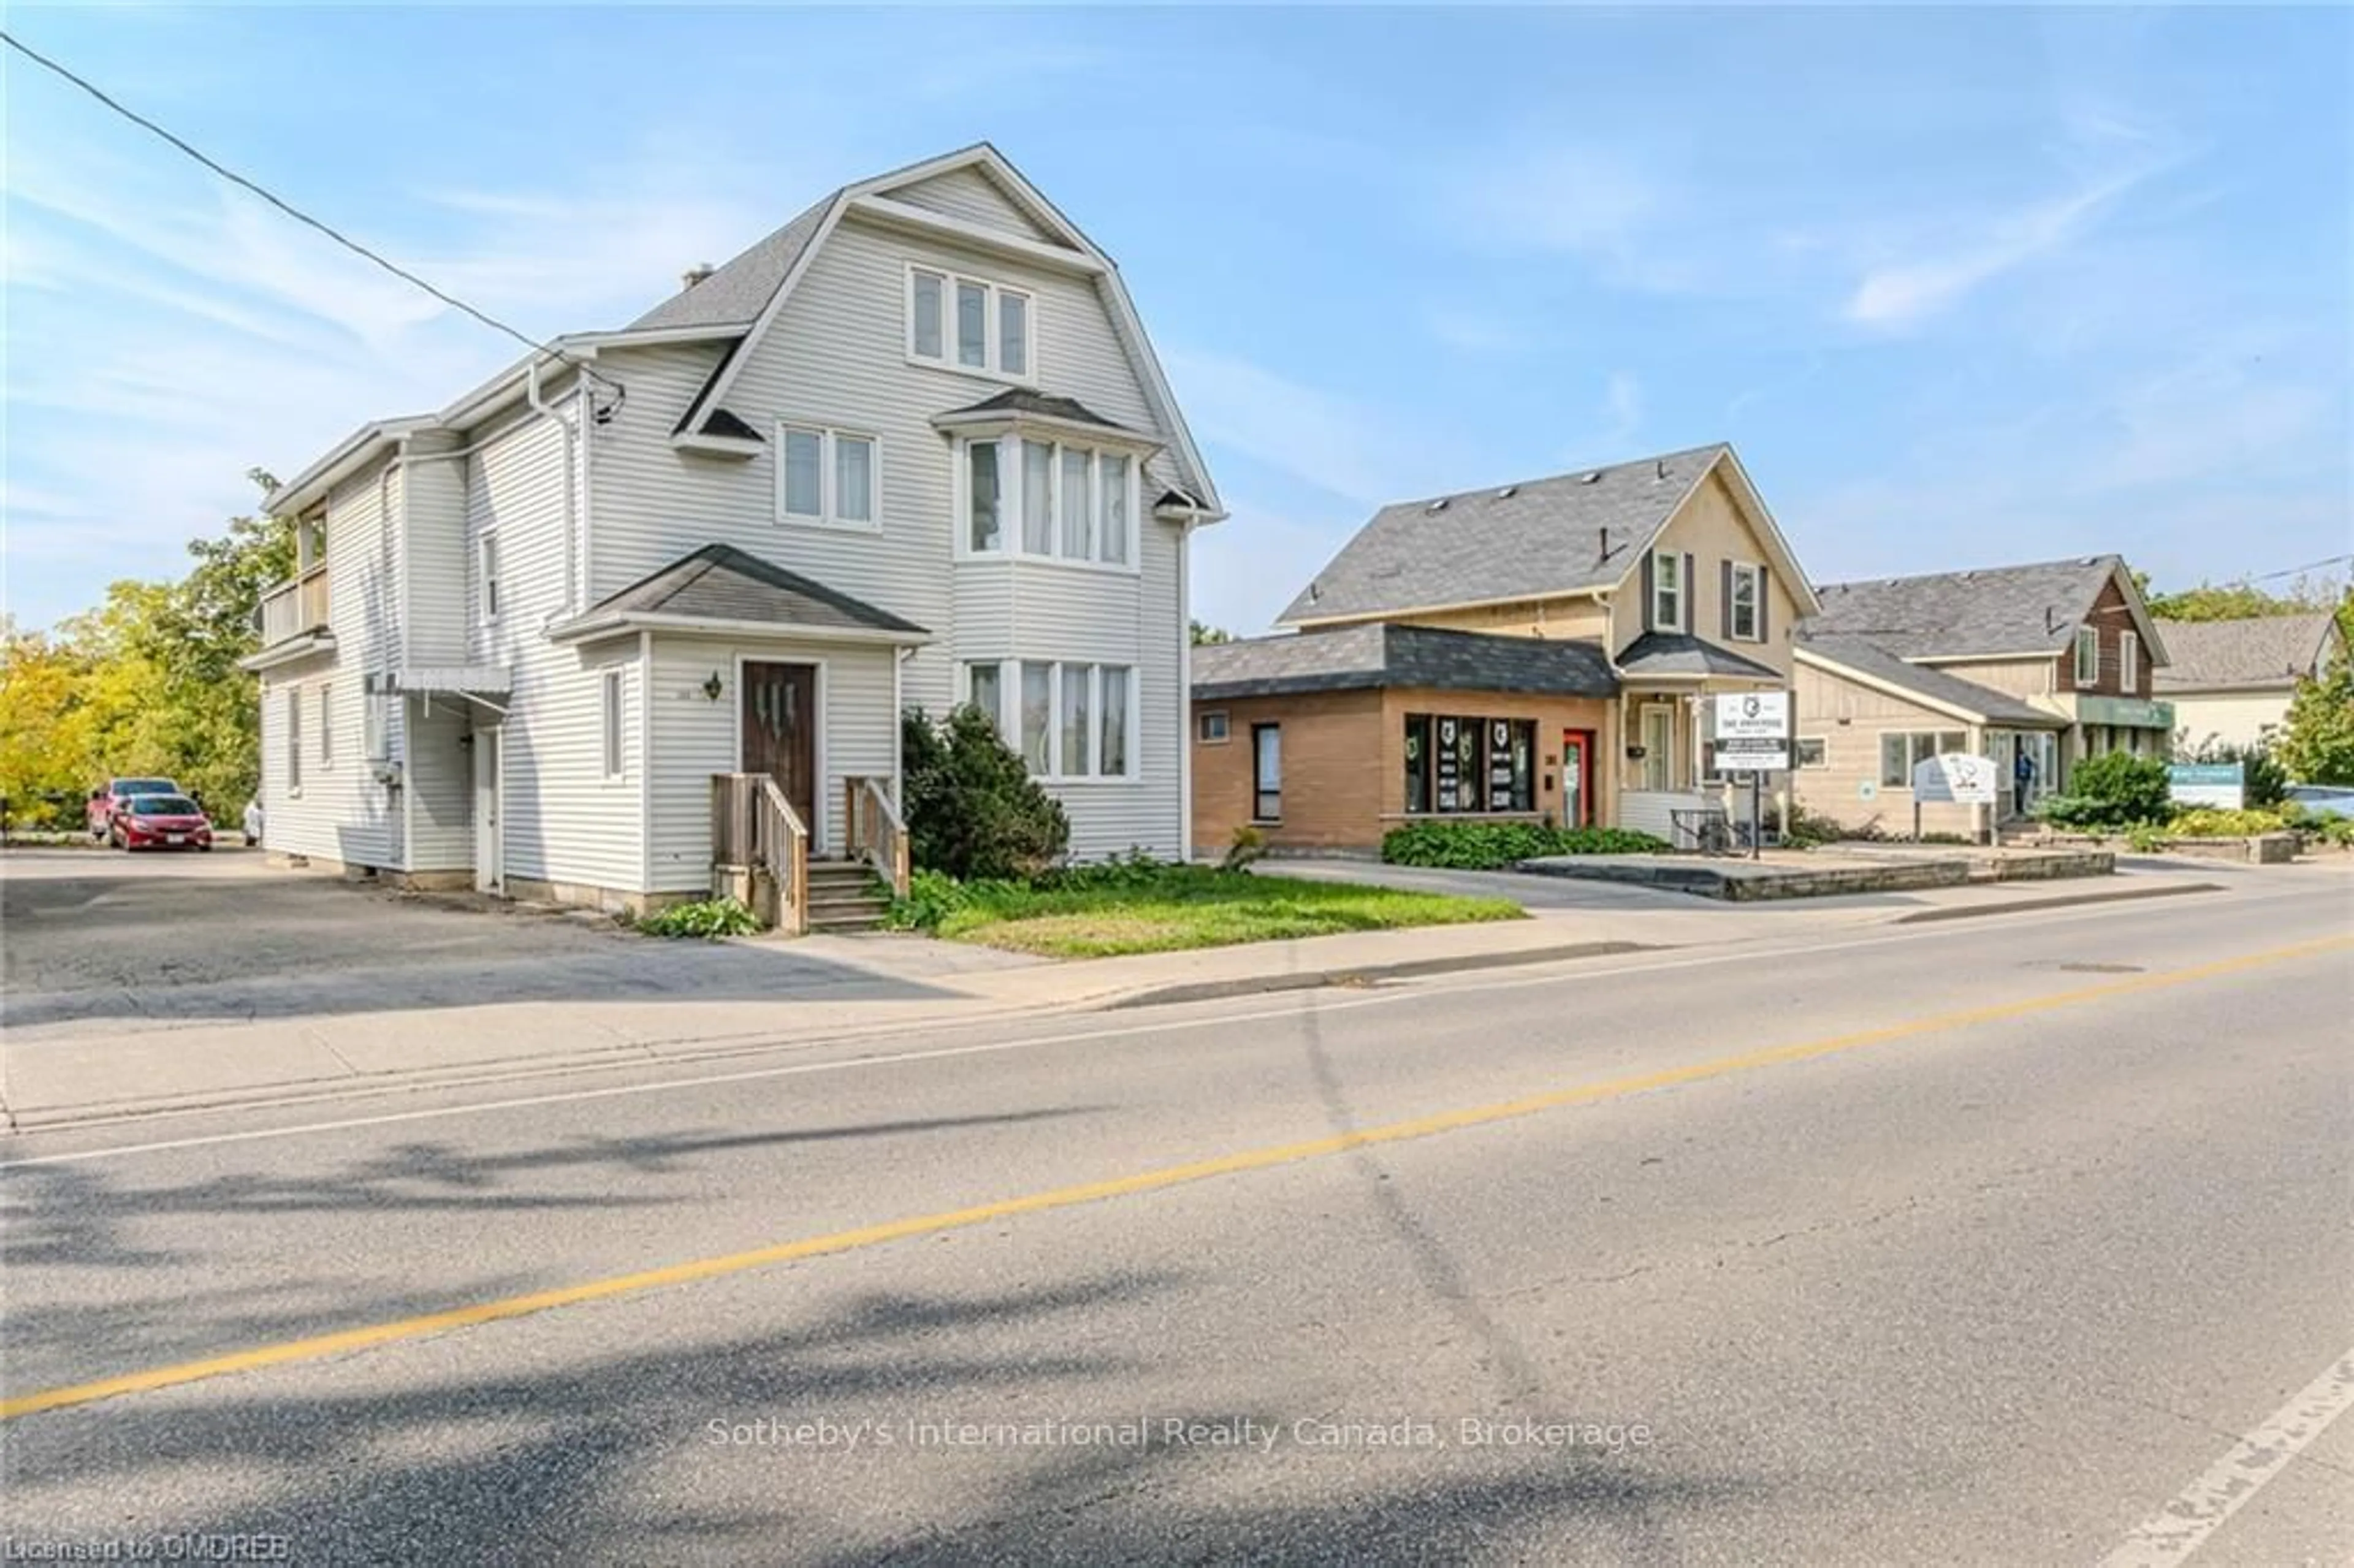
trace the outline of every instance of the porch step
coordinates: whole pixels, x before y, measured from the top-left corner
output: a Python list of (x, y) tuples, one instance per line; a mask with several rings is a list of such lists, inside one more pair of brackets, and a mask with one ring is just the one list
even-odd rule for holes
[(840, 932), (875, 929), (880, 925), (891, 900), (868, 866), (857, 862), (812, 862), (808, 866), (808, 928), (814, 931)]

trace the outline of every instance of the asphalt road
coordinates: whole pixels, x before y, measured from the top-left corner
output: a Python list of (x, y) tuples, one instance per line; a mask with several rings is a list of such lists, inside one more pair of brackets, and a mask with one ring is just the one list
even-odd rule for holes
[(294, 1562), (1558, 1562), (1891, 1563), (2340, 1563), (2354, 1559), (2354, 1420), (2327, 1423), (2354, 1394), (2324, 1375), (2354, 1354), (2354, 953), (2345, 879), (2285, 876), (2223, 895), (1844, 936), (1813, 948), (1657, 956), (964, 1033), (801, 1055), (695, 1081), (538, 1085), (527, 1105), (436, 1099), (359, 1107), (326, 1128), (288, 1110), (20, 1138), (4, 1143), (6, 1398), (41, 1404), (0, 1425), (5, 1550), (237, 1537)]

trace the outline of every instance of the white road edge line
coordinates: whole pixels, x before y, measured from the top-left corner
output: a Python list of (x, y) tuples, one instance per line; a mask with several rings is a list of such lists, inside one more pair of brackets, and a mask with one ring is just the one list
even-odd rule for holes
[(2100, 1568), (2175, 1568), (2197, 1552), (2215, 1531), (2354, 1404), (2354, 1351), (2350, 1351), (2248, 1435), (2166, 1506), (2135, 1530), (2118, 1548), (2101, 1561)]
[[(1435, 974), (1401, 989), (1341, 999), (1315, 990), (1283, 992), (1294, 1004), (1243, 1013), (1225, 1013), (960, 1046), (910, 1050), (544, 1094), (323, 1121), (96, 1148), (0, 1160), (0, 1171), (98, 1160), (576, 1102), (687, 1090), (711, 1086), (893, 1065), (1238, 1024), (1296, 1016), (1299, 999), (1317, 998), (1325, 1013), (1426, 999), (1432, 991), (1464, 986), (1485, 991), (1500, 991), (1756, 960), (1776, 956), (1806, 956), (1941, 939), (1953, 934), (1939, 924), (1846, 941), (1742, 944), (1682, 957), (1664, 956), (1602, 967), (1576, 960), (1574, 970), (1491, 980), (1507, 970)], [(2020, 917), (2020, 923), (2041, 925), (2116, 918), (2113, 904), (2060, 908)], [(69, 1136), (73, 1128), (29, 1128), (12, 1137)], [(2234, 904), (2267, 903), (2303, 896), (2302, 892), (2234, 900)], [(233, 1114), (240, 1107), (231, 1105), (183, 1114)], [(419, 1092), (465, 1087), (464, 1082), (444, 1086), (420, 1086)], [(991, 1020), (980, 1019), (952, 1028), (987, 1027)]]

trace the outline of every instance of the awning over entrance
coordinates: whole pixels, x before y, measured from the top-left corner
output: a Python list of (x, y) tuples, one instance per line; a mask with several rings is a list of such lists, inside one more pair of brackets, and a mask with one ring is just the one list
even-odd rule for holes
[(400, 668), (395, 674), (396, 689), (401, 693), (426, 696), (504, 698), (512, 689), (512, 673), (504, 666), (478, 665), (416, 666)]
[(1690, 634), (1651, 631), (1637, 639), (1616, 660), (1621, 673), (1629, 681), (1661, 679), (1683, 681), (1718, 679), (1785, 685), (1788, 677), (1766, 665)]

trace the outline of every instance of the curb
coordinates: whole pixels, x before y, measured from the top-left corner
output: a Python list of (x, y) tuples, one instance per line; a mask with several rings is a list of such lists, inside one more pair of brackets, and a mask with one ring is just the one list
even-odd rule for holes
[(2069, 895), (1980, 906), (1947, 906), (1921, 910), (1901, 916), (1888, 923), (1893, 925), (1918, 924), (2065, 907), (2224, 891), (2221, 885), (2203, 882)]
[(1559, 945), (1503, 953), (1407, 960), (1393, 963), (1171, 984), (1110, 997), (1097, 1003), (1095, 1011), (1117, 1011), (1306, 990), (1368, 985), (1386, 980), (1666, 949), (1667, 944), (1603, 941)]

